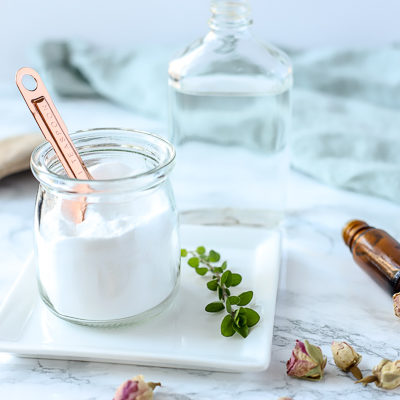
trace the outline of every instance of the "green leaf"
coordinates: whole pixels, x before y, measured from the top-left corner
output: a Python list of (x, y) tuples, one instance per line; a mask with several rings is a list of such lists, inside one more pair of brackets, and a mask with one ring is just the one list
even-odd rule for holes
[(223, 271), (221, 267), (214, 267), (213, 270), (213, 272), (218, 273), (223, 273)]
[(218, 286), (218, 280), (214, 279), (212, 280), (208, 282), (207, 281), (207, 286), (209, 290), (216, 291)]
[(204, 276), (208, 271), (208, 268), (204, 267), (196, 267), (195, 269), (197, 274), (202, 275), (200, 276)]
[(205, 247), (203, 246), (199, 246), (198, 248), (197, 246), (196, 252), (200, 255), (204, 255), (206, 251)]
[(235, 325), (233, 325), (232, 328), (244, 338), (246, 338), (247, 337), (249, 333), (249, 329), (247, 325), (246, 325), (239, 327)]
[[(230, 279), (231, 274), (232, 273), (228, 270), (224, 272), (221, 277), (221, 285), (226, 284), (227, 280)], [(227, 284), (226, 286), (228, 286)]]
[(240, 294), (239, 297), (240, 301), (239, 301), (238, 305), (243, 306), (249, 304), (253, 297), (253, 293), (252, 291), (248, 291)]
[(235, 331), (233, 327), (233, 323), (232, 318), (230, 315), (226, 315), (222, 321), (221, 326), (221, 334), (226, 337), (230, 337), (230, 336), (234, 335)]
[(205, 311), (210, 312), (218, 312), (224, 309), (225, 307), (223, 303), (221, 302), (211, 302), (213, 303), (209, 303), (205, 308)]
[(209, 254), (209, 261), (212, 262), (218, 262), (220, 259), (220, 254), (213, 250), (211, 250)]
[(234, 319), (234, 324), (238, 327), (246, 326), (247, 324), (247, 316), (246, 316), (244, 308), (241, 307), (239, 310), (239, 314), (238, 314), (237, 318)]
[(185, 257), (189, 254), (188, 253), (186, 249), (181, 249), (181, 257)]
[(240, 284), (242, 280), (242, 276), (240, 274), (236, 273), (232, 273), (231, 279), (230, 286), (236, 286)]
[(198, 257), (192, 257), (188, 260), (188, 264), (192, 267), (195, 268), (199, 266), (200, 262)]
[(247, 319), (247, 323), (248, 327), (251, 327), (255, 325), (259, 322), (260, 318), (259, 314), (254, 310), (249, 308), (243, 308), (243, 309), (245, 312)]
[(218, 286), (218, 296), (221, 301), (223, 298), (223, 291), (221, 287), (222, 286)]
[(224, 261), (221, 266), (221, 269), (224, 270), (227, 268), (227, 261)]
[(231, 313), (232, 311), (231, 305), (229, 299), (230, 298), (226, 299), (225, 304), (226, 309), (228, 313)]
[(239, 303), (240, 299), (238, 296), (229, 296), (229, 300), (231, 305), (237, 305)]
[(225, 291), (226, 295), (230, 296), (230, 290), (227, 288), (225, 288)]
[(232, 283), (232, 272), (228, 269), (224, 272), (229, 272), (228, 278), (226, 280), (225, 285), (226, 287), (230, 287)]

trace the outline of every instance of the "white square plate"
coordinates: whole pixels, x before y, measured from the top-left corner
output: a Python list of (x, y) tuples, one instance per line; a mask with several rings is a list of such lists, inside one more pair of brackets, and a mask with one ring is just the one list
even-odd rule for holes
[(260, 322), (253, 328), (246, 340), (237, 335), (226, 339), (220, 333), (220, 323), (225, 313), (205, 313), (204, 308), (207, 303), (216, 300), (216, 293), (208, 290), (206, 286), (207, 278), (199, 276), (183, 259), (180, 286), (172, 306), (153, 319), (132, 325), (114, 328), (98, 328), (79, 326), (60, 319), (53, 315), (40, 300), (37, 288), (35, 268), (32, 261), (28, 263), (0, 308), (0, 350), (30, 357), (84, 360), (227, 371), (261, 371), (269, 366), (280, 262), (280, 232), (244, 227), (211, 227), (186, 225), (181, 228), (182, 247), (193, 250), (200, 244), (219, 252), (232, 271), (241, 273), (244, 279), (239, 286), (232, 289), (232, 294), (238, 294), (246, 290), (254, 290), (254, 298), (251, 304), (261, 316)]

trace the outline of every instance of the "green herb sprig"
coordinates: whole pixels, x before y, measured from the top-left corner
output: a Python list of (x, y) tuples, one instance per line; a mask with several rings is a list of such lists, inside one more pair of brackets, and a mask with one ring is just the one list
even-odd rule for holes
[(210, 274), (212, 279), (207, 282), (207, 289), (217, 292), (219, 301), (212, 302), (206, 305), (205, 311), (210, 312), (220, 312), (225, 309), (227, 314), (223, 319), (221, 323), (221, 335), (228, 337), (232, 336), (236, 333), (240, 334), (244, 339), (249, 335), (249, 328), (254, 326), (259, 322), (260, 318), (259, 314), (251, 308), (243, 307), (249, 304), (253, 297), (253, 292), (249, 290), (238, 295), (232, 295), (230, 289), (240, 284), (242, 280), (242, 276), (237, 273), (232, 273), (227, 267), (227, 260), (219, 264), (221, 256), (218, 252), (211, 250), (207, 253), (205, 247), (200, 246), (194, 251), (189, 251), (185, 249), (181, 249), (181, 258), (191, 257), (187, 260), (188, 265), (195, 269), (196, 273), (202, 276)]

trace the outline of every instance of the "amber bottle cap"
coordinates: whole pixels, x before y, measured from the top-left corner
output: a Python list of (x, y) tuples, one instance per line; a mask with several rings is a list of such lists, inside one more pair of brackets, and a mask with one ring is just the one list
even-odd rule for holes
[(345, 244), (351, 248), (352, 242), (355, 236), (359, 231), (370, 227), (366, 222), (359, 220), (350, 220), (344, 227), (342, 231), (342, 234)]

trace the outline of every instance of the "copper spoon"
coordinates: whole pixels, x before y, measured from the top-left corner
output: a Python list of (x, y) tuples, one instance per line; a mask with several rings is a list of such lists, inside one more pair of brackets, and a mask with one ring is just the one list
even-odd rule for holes
[[(31, 68), (23, 67), (16, 72), (16, 84), (45, 138), (50, 143), (66, 172), (69, 178), (84, 180), (94, 180), (79, 154), (70, 137), (66, 126), (56, 108), (42, 80), (37, 72)], [(83, 198), (78, 201), (66, 201), (72, 218), (77, 224), (83, 221), (86, 208), (86, 200)], [(24, 76), (29, 76), (35, 80), (36, 87), (29, 89), (24, 85), (23, 80)], [(82, 188), (77, 187), (78, 192)]]

